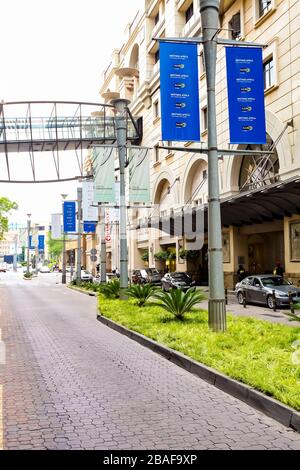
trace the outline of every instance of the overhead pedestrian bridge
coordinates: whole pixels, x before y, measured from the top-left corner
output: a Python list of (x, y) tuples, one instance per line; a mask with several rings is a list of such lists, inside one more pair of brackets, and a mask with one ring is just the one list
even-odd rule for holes
[[(113, 145), (116, 141), (115, 110), (114, 106), (106, 104), (77, 102), (62, 102), (34, 101), (32, 102), (16, 102), (0, 103), (0, 181), (14, 182), (21, 181), (17, 176), (18, 170), (15, 164), (15, 159), (12, 155), (18, 153), (28, 153), (31, 171), (31, 178), (25, 178), (24, 182), (37, 181), (37, 174), (39, 170), (39, 158), (37, 154), (41, 152), (50, 152), (52, 156), (52, 163), (55, 173), (51, 177), (43, 176), (41, 181), (59, 181), (73, 178), (65, 178), (63, 174), (64, 161), (67, 157), (64, 151), (70, 151), (74, 154), (78, 167), (78, 176), (84, 176), (84, 157), (83, 152), (92, 148), (97, 145)], [(140, 144), (142, 129), (141, 118), (134, 118), (128, 109), (126, 118), (127, 124), (127, 141), (133, 144)]]

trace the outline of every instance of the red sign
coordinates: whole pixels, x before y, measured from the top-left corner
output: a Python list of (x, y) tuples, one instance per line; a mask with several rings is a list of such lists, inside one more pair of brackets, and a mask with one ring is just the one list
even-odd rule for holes
[(107, 242), (111, 241), (111, 236), (109, 235), (108, 234), (105, 238), (105, 239)]

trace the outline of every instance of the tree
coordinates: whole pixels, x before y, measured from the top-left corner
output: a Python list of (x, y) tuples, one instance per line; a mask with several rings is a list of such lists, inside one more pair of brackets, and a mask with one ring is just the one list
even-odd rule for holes
[(11, 210), (16, 210), (18, 207), (17, 203), (9, 200), (8, 198), (4, 197), (0, 197), (0, 240), (3, 239), (4, 233), (8, 231), (8, 216), (7, 216)]
[(52, 239), (51, 232), (48, 232), (48, 237), (47, 242), (49, 255), (51, 260), (57, 262), (62, 252), (63, 248), (63, 241), (59, 240)]

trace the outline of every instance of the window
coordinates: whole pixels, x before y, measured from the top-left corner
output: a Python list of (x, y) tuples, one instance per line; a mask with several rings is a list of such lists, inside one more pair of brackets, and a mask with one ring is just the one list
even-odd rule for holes
[(205, 108), (202, 108), (202, 132), (206, 130), (207, 130), (208, 123), (207, 118), (208, 120), (208, 116), (207, 107), (203, 107)]
[(157, 99), (153, 104), (153, 111), (154, 119), (158, 117), (159, 117), (160, 113), (159, 115), (159, 102)]
[(155, 65), (159, 60), (159, 48), (154, 54)]
[(154, 22), (156, 26), (157, 25), (159, 21), (159, 13), (158, 11), (154, 18)]
[(159, 162), (160, 158), (158, 145), (159, 144), (155, 145), (153, 149), (154, 151), (154, 163), (155, 163)]
[(264, 79), (264, 88), (265, 90), (269, 88), (275, 84), (274, 64), (273, 55), (272, 57), (265, 61), (263, 65)]
[(190, 6), (187, 9), (185, 13), (185, 22), (188, 23), (188, 22), (192, 17), (194, 13), (193, 5), (193, 1)]
[(241, 38), (241, 16), (240, 12), (238, 12), (232, 17), (228, 24), (228, 26), (231, 31), (231, 38), (235, 40), (237, 40)]
[(205, 61), (203, 49), (200, 53), (200, 75), (201, 75), (205, 73)]
[(263, 16), (265, 13), (271, 9), (272, 0), (259, 0), (259, 17)]

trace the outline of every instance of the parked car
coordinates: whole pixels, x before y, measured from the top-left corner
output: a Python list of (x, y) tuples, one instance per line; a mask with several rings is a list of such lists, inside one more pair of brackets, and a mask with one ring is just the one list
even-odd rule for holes
[(41, 266), (39, 270), (40, 273), (50, 273), (51, 271), (49, 267), (50, 266), (45, 265), (43, 266)]
[(195, 286), (195, 281), (193, 281), (191, 277), (186, 273), (182, 272), (176, 272), (172, 273), (169, 273), (165, 274), (161, 280), (162, 289), (165, 291), (169, 291), (173, 288), (179, 288), (185, 291), (186, 291), (192, 287)]
[(164, 275), (157, 270), (158, 269), (152, 268), (144, 268), (146, 269), (142, 269), (134, 270), (132, 273), (132, 282), (136, 284), (150, 283), (156, 285), (161, 285), (161, 280), (163, 276)]
[(245, 295), (246, 301), (248, 303), (255, 303), (267, 306), (272, 309), (274, 308), (273, 291), (275, 291), (276, 304), (278, 307), (287, 306), (290, 304), (289, 294), (287, 293), (291, 292), (292, 299), (295, 303), (300, 301), (300, 288), (296, 288), (292, 283), (284, 279), (280, 276), (268, 275), (255, 275), (247, 277), (240, 282), (236, 284), (235, 291), (239, 304), (243, 304), (243, 295)]
[[(81, 281), (89, 281), (93, 282), (93, 277), (91, 273), (85, 270), (81, 270)], [(76, 273), (75, 271), (73, 278), (73, 280), (76, 280)]]

